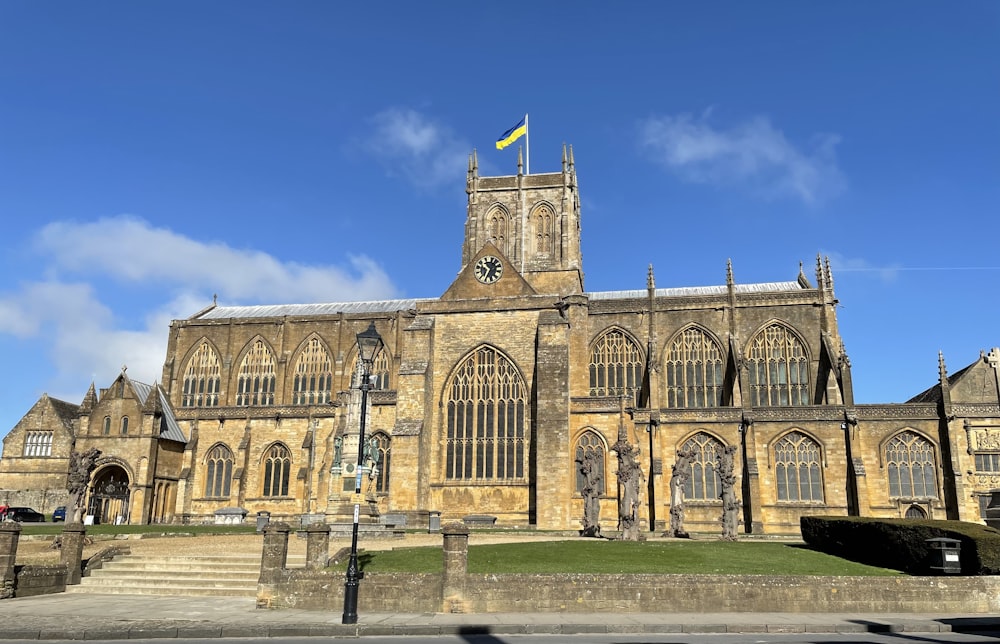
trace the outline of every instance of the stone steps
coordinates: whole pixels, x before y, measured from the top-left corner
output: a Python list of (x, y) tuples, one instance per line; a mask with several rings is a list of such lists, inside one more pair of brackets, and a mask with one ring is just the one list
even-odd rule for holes
[[(93, 571), (77, 585), (67, 587), (67, 593), (147, 595), (256, 597), (260, 566), (260, 555), (183, 556), (122, 555), (104, 563), (103, 567)], [(304, 557), (289, 556), (288, 567), (303, 567), (305, 562)]]

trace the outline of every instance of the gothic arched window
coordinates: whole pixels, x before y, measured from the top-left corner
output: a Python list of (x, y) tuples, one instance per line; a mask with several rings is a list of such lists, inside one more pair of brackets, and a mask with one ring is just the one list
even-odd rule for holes
[(886, 444), (885, 451), (886, 468), (889, 482), (889, 497), (894, 498), (936, 498), (936, 466), (935, 449), (931, 442), (922, 436), (912, 431), (906, 430), (896, 435)]
[(221, 372), (220, 361), (216, 352), (207, 341), (203, 341), (192, 355), (189, 360), (183, 376), (183, 383), (181, 407), (213, 407), (219, 405), (219, 396), (221, 385)]
[(716, 407), (722, 405), (724, 370), (724, 362), (722, 352), (712, 338), (701, 329), (693, 327), (685, 330), (675, 338), (667, 352), (666, 363), (667, 407), (675, 408)]
[(103, 435), (110, 435), (111, 427), (111, 416), (105, 416), (103, 423)]
[(376, 491), (382, 493), (388, 493), (391, 461), (391, 438), (385, 433), (380, 431), (372, 434), (371, 439), (375, 444), (379, 458), (375, 477)]
[(809, 362), (803, 344), (791, 330), (782, 324), (775, 323), (768, 326), (755, 336), (749, 346), (747, 359), (749, 374), (749, 386), (752, 405), (756, 407), (775, 406), (797, 406), (810, 404), (809, 391)]
[(487, 216), (488, 231), (489, 239), (499, 251), (508, 257), (511, 257), (508, 246), (510, 237), (509, 224), (509, 218), (506, 212), (500, 208), (493, 208)]
[(719, 500), (721, 492), (721, 482), (716, 470), (717, 456), (722, 453), (724, 446), (722, 442), (705, 432), (699, 432), (683, 443), (681, 450), (693, 452), (694, 456), (692, 460), (690, 476), (684, 486), (684, 495), (686, 500)]
[(262, 495), (266, 497), (279, 496), (288, 496), (291, 466), (291, 459), (289, 450), (283, 445), (275, 444), (267, 449), (263, 462), (263, 488)]
[(447, 387), (447, 415), (445, 475), (447, 479), (472, 481), (521, 480), (525, 478), (528, 447), (527, 393), (525, 385), (514, 364), (496, 349), (482, 345), (460, 363)]
[(553, 234), (553, 212), (548, 206), (542, 205), (537, 208), (532, 216), (533, 226), (536, 243), (535, 248), (536, 254), (541, 255), (548, 255), (552, 253), (553, 246), (552, 242)]
[(805, 502), (822, 502), (824, 498), (821, 471), (821, 452), (819, 444), (811, 438), (798, 431), (792, 431), (780, 439), (774, 446), (775, 473), (778, 501)]
[[(384, 348), (376, 355), (370, 370), (369, 381), (372, 390), (386, 390), (390, 389), (391, 356), (389, 351)], [(357, 355), (355, 355), (352, 371), (351, 384), (351, 388), (358, 388), (360, 385), (361, 375)]]
[(292, 405), (306, 405), (325, 404), (330, 401), (333, 378), (332, 358), (326, 348), (318, 338), (312, 337), (298, 357), (294, 372)]
[(579, 467), (585, 458), (590, 454), (592, 466), (598, 476), (599, 485), (598, 493), (603, 496), (605, 492), (605, 463), (606, 447), (604, 442), (598, 434), (591, 430), (587, 430), (578, 439), (575, 451), (576, 492), (581, 494), (588, 481)]
[(269, 348), (263, 341), (258, 339), (254, 343), (243, 359), (238, 373), (236, 406), (265, 406), (274, 404), (275, 377), (275, 360), (273, 354)]
[(205, 497), (230, 497), (233, 463), (233, 453), (224, 445), (219, 444), (213, 447), (209, 452), (206, 458), (206, 474)]
[(643, 356), (637, 344), (621, 330), (613, 329), (606, 332), (594, 343), (589, 367), (590, 377), (590, 396), (626, 396), (636, 404), (641, 389), (643, 374)]
[(121, 418), (120, 429), (120, 434), (124, 436), (128, 434), (129, 428), (129, 417), (125, 416)]

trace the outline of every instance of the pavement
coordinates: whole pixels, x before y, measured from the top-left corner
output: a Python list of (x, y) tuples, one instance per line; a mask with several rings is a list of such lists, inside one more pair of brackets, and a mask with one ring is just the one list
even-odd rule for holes
[(860, 614), (792, 613), (500, 613), (476, 614), (422, 613), (360, 613), (357, 625), (343, 625), (341, 613), (295, 609), (257, 609), (253, 598), (59, 594), (0, 600), (0, 640), (29, 640), (253, 637), (433, 635), (657, 633), (878, 633), (1000, 632), (1000, 616), (976, 614)]

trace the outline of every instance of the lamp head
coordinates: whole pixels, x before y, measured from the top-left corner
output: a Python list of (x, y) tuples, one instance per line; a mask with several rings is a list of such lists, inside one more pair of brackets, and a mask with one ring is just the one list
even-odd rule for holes
[(364, 331), (357, 334), (357, 342), (359, 349), (359, 355), (366, 372), (370, 371), (373, 362), (383, 346), (383, 341), (376, 329), (374, 322), (371, 322), (368, 328)]

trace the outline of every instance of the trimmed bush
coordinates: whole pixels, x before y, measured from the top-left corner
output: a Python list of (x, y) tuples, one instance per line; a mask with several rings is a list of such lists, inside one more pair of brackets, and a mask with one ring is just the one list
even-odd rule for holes
[(811, 517), (801, 517), (800, 524), (802, 536), (807, 545), (822, 552), (865, 564), (895, 569), (914, 575), (930, 574), (930, 549), (925, 540), (942, 537), (960, 540), (961, 556), (961, 570), (963, 575), (1000, 575), (1000, 531), (980, 524), (946, 520), (881, 519), (854, 517)]

